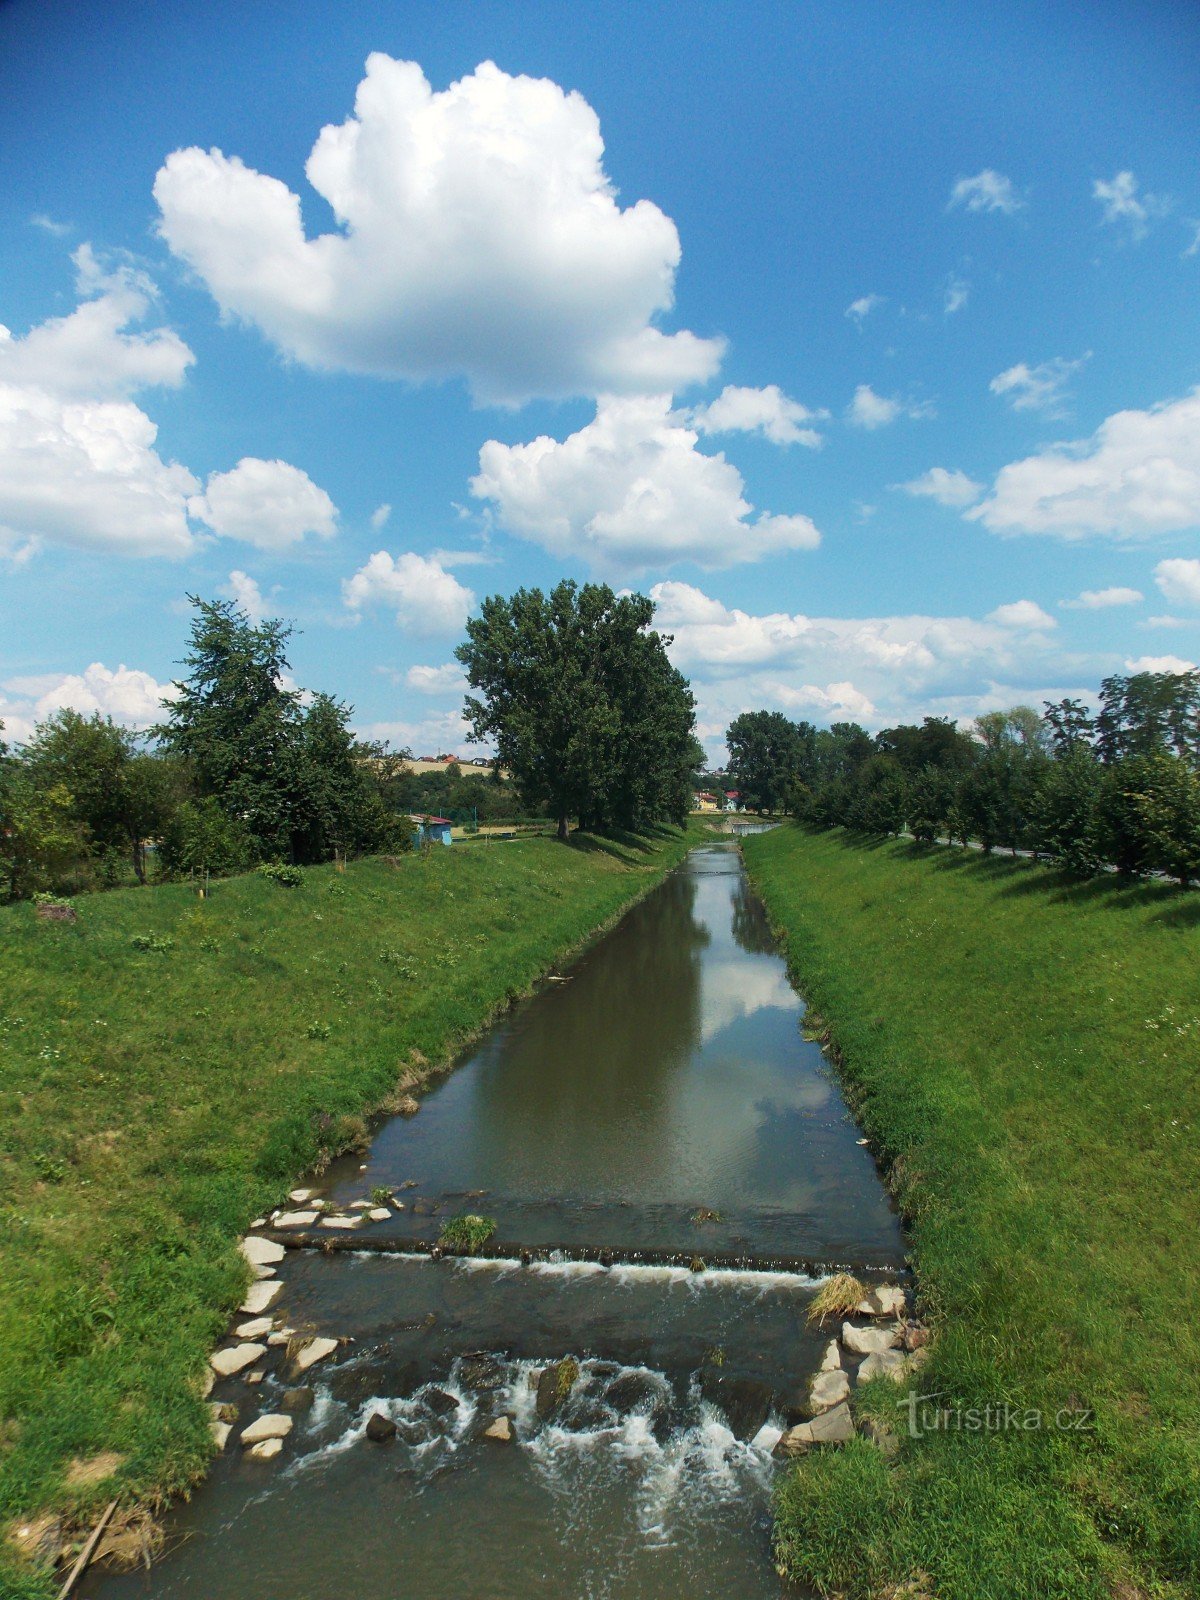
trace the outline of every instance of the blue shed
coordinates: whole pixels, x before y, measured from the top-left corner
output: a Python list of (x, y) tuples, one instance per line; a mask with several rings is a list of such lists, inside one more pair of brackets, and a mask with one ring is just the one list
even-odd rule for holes
[(417, 833), (415, 842), (418, 846), (427, 840), (433, 843), (439, 843), (449, 846), (452, 841), (451, 831), (452, 825), (449, 819), (438, 817), (425, 817), (417, 820)]

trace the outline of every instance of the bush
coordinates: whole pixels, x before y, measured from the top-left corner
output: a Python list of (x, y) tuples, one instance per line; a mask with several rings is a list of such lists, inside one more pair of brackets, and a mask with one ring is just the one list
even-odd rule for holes
[(254, 859), (253, 842), (244, 827), (225, 813), (212, 797), (186, 801), (176, 809), (164, 831), (159, 847), (159, 855), (164, 871), (171, 875), (195, 873), (223, 876), (246, 870)]
[(497, 1224), (495, 1219), (473, 1214), (463, 1214), (448, 1219), (442, 1226), (439, 1241), (444, 1247), (467, 1253), (478, 1251), (496, 1232)]
[(259, 875), (284, 887), (293, 888), (303, 886), (304, 874), (300, 867), (283, 862), (267, 862), (261, 864), (258, 869)]

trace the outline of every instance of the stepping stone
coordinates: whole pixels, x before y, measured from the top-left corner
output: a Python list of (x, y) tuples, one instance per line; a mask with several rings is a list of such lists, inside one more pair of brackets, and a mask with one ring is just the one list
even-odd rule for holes
[(850, 1392), (849, 1379), (844, 1371), (839, 1370), (819, 1373), (810, 1386), (810, 1404), (814, 1414), (825, 1412), (846, 1400)]
[(269, 1413), (261, 1416), (245, 1428), (240, 1435), (240, 1443), (244, 1448), (269, 1439), (282, 1439), (290, 1433), (294, 1424), (292, 1417), (281, 1413)]
[(241, 1251), (246, 1261), (252, 1265), (272, 1265), (283, 1259), (285, 1252), (284, 1246), (274, 1241), (255, 1237), (246, 1237), (241, 1242)]
[(356, 1210), (369, 1210), (373, 1203), (369, 1200), (358, 1199), (350, 1203), (349, 1209)]
[(240, 1308), (242, 1312), (252, 1316), (260, 1316), (271, 1305), (283, 1288), (282, 1280), (260, 1281), (250, 1286)]
[(309, 1227), (315, 1222), (318, 1214), (315, 1210), (296, 1210), (282, 1213), (276, 1216), (274, 1225), (278, 1228), (288, 1228)]
[(269, 1347), (278, 1347), (286, 1345), (294, 1336), (295, 1330), (290, 1328), (284, 1328), (269, 1334), (267, 1341)]
[(269, 1460), (280, 1454), (282, 1450), (282, 1440), (278, 1438), (268, 1438), (250, 1447), (247, 1452), (249, 1456), (259, 1460)]
[(300, 1348), (295, 1357), (295, 1364), (297, 1372), (303, 1372), (335, 1351), (338, 1343), (336, 1339), (325, 1337), (317, 1337), (310, 1340)]
[(391, 1213), (389, 1209), (385, 1207), (373, 1207), (367, 1212), (368, 1220), (375, 1222), (380, 1222), (390, 1219)]
[(847, 1322), (842, 1325), (841, 1341), (848, 1351), (857, 1354), (868, 1355), (894, 1349), (901, 1343), (901, 1336), (898, 1330), (890, 1328), (874, 1328), (860, 1329)]
[(234, 1330), (239, 1339), (256, 1339), (271, 1332), (273, 1325), (273, 1319), (269, 1317), (256, 1317), (238, 1325)]
[(898, 1383), (903, 1382), (910, 1370), (910, 1360), (902, 1351), (891, 1349), (869, 1354), (862, 1363), (857, 1374), (857, 1383), (862, 1384), (878, 1377), (886, 1376)]
[(300, 1205), (312, 1198), (314, 1191), (309, 1188), (297, 1188), (289, 1192), (289, 1199), (298, 1205)]
[(221, 1377), (229, 1377), (243, 1370), (251, 1365), (266, 1353), (266, 1345), (250, 1342), (240, 1344), (215, 1352), (210, 1358), (210, 1364), (216, 1374)]
[(321, 1226), (328, 1229), (350, 1230), (358, 1228), (361, 1224), (361, 1216), (326, 1216), (321, 1219)]

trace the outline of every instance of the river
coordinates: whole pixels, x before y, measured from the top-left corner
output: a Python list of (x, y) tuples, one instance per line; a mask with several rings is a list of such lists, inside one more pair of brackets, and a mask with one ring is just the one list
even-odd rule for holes
[[(324, 1176), (321, 1192), (341, 1208), (390, 1186), (405, 1209), (352, 1235), (353, 1251), (292, 1250), (279, 1267), (287, 1325), (349, 1340), (303, 1380), (312, 1389), (279, 1458), (257, 1463), (229, 1444), (195, 1498), (170, 1516), (167, 1554), (147, 1573), (89, 1576), (81, 1592), (95, 1600), (283, 1600), (531, 1600), (679, 1600), (772, 1600), (784, 1592), (769, 1557), (771, 1446), (817, 1365), (823, 1340), (805, 1326), (805, 1309), (821, 1270), (847, 1264), (872, 1277), (901, 1269), (905, 1252), (898, 1222), (818, 1047), (801, 1036), (802, 1008), (734, 846), (702, 846), (603, 937), (489, 1032), (424, 1100), (419, 1116), (384, 1123), (365, 1162), (344, 1160)], [(423, 1254), (449, 1214), (479, 1212), (497, 1220), (496, 1259), (432, 1259)], [(279, 1406), (288, 1383), (279, 1349), (258, 1388), (225, 1379), (212, 1396), (238, 1405), (240, 1425)], [(581, 1367), (568, 1399), (550, 1418), (538, 1418), (534, 1382), (545, 1365), (570, 1354)], [(390, 1443), (368, 1443), (363, 1430), (374, 1412), (398, 1424)], [(510, 1444), (479, 1437), (496, 1413), (514, 1419)]]

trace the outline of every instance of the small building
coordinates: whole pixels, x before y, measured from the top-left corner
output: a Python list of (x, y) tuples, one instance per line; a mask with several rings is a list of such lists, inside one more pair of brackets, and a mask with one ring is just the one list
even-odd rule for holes
[(698, 791), (695, 796), (695, 803), (693, 809), (700, 812), (715, 812), (721, 808), (715, 794), (707, 791)]
[(414, 816), (413, 820), (416, 824), (416, 837), (413, 841), (413, 846), (422, 845), (428, 840), (431, 845), (448, 845), (450, 841), (450, 830), (451, 824), (449, 816)]

